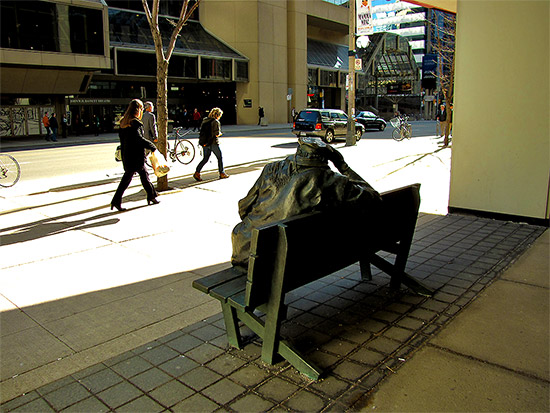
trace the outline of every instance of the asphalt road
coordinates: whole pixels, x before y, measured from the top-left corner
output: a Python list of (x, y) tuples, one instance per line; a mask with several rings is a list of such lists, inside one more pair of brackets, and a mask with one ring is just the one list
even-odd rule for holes
[[(121, 163), (114, 161), (114, 154), (118, 141), (117, 134), (103, 134), (97, 138), (89, 137), (77, 143), (73, 140), (64, 142), (62, 138), (56, 143), (38, 141), (30, 150), (26, 144), (19, 147), (12, 142), (9, 148), (3, 147), (2, 152), (12, 153), (21, 165), (22, 172), (20, 183), (41, 179), (79, 174), (96, 173), (100, 176), (113, 176), (122, 171)], [(228, 138), (251, 138), (258, 137), (280, 139), (280, 145), (288, 144), (290, 140), (296, 139), (289, 129), (287, 133), (284, 129), (274, 130), (264, 130), (244, 131), (232, 130), (228, 127), (224, 133), (225, 142), (229, 143)], [(434, 135), (435, 122), (425, 121), (412, 122), (413, 138)], [(362, 140), (391, 140), (392, 127), (389, 125), (384, 131), (369, 130), (363, 135)], [(186, 173), (188, 168), (176, 162), (173, 166), (174, 172)], [(199, 135), (193, 132), (188, 136), (195, 146)], [(201, 156), (198, 150), (193, 165)]]

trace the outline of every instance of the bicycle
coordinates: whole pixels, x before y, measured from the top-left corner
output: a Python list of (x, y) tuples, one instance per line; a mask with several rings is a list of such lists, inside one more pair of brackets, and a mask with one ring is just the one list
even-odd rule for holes
[(5, 187), (10, 187), (16, 184), (20, 178), (21, 172), (20, 166), (16, 159), (12, 156), (8, 154), (0, 154), (0, 186)]
[[(167, 142), (167, 158), (170, 158), (174, 163), (177, 159), (181, 163), (185, 165), (189, 164), (194, 160), (195, 156), (195, 148), (192, 142), (187, 139), (184, 139), (185, 136), (189, 134), (192, 130), (183, 131), (184, 127), (176, 127), (173, 131), (168, 137)], [(174, 144), (173, 149), (171, 148), (170, 141), (171, 138), (175, 140)], [(147, 157), (146, 164), (151, 167), (151, 165), (149, 161)]]
[(411, 140), (412, 132), (412, 128), (408, 120), (408, 116), (404, 115), (399, 116), (391, 119), (390, 121), (391, 125), (395, 128), (392, 133), (392, 138), (397, 141), (401, 141), (406, 138)]

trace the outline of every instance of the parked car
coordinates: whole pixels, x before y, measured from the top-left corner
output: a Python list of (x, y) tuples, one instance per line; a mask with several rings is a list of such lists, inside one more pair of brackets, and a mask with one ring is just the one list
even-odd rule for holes
[(373, 128), (382, 131), (386, 128), (386, 121), (372, 112), (368, 111), (360, 111), (355, 117), (356, 121), (362, 124), (366, 128), (364, 129), (369, 129)]
[[(335, 109), (304, 109), (299, 113), (294, 122), (292, 132), (299, 137), (303, 134), (307, 136), (314, 136), (322, 138), (325, 142), (330, 143), (339, 138), (346, 138), (348, 117), (344, 111)], [(356, 141), (360, 140), (364, 130), (364, 126), (355, 121), (355, 137)]]

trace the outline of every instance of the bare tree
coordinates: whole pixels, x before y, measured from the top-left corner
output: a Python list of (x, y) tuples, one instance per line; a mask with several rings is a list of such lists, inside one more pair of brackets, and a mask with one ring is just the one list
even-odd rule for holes
[[(150, 27), (155, 46), (157, 65), (157, 122), (159, 135), (158, 138), (158, 149), (165, 157), (167, 153), (168, 108), (167, 101), (167, 88), (168, 70), (169, 62), (175, 47), (178, 36), (186, 22), (199, 5), (201, 0), (197, 0), (188, 11), (189, 0), (182, 0), (182, 6), (178, 20), (167, 19), (167, 21), (174, 26), (167, 46), (164, 46), (162, 35), (159, 24), (159, 8), (160, 0), (149, 0), (152, 4), (152, 11), (149, 7), (148, 0), (142, 0), (143, 7)], [(168, 175), (157, 179), (157, 189), (161, 191), (168, 189)]]
[(454, 95), (454, 80), (455, 58), (456, 15), (444, 12), (436, 12), (435, 21), (430, 23), (433, 31), (434, 45), (434, 50), (438, 56), (438, 64), (437, 73), (433, 73), (439, 80), (441, 89), (446, 103), (446, 128), (444, 132), (444, 146), (448, 146), (452, 119), (452, 111)]

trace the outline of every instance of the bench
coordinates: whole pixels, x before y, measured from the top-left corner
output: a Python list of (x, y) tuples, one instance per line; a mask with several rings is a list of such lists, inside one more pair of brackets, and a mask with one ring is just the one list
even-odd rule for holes
[[(242, 340), (239, 328), (239, 321), (243, 323), (262, 339), (261, 359), (268, 364), (273, 364), (275, 357), (279, 354), (299, 371), (310, 379), (317, 380), (322, 373), (320, 369), (306, 360), (280, 335), (280, 327), (286, 316), (285, 294), (355, 263), (360, 262), (362, 280), (372, 280), (370, 263), (391, 276), (390, 287), (398, 290), (403, 283), (418, 294), (430, 296), (434, 292), (404, 272), (415, 229), (420, 201), (419, 183), (381, 194), (383, 201), (382, 217), (375, 220), (383, 223), (378, 230), (373, 231), (366, 218), (356, 214), (317, 212), (297, 216), (261, 227), (253, 230), (249, 262), (247, 271), (233, 267), (193, 281), (193, 287), (219, 300), (221, 304), (229, 343), (233, 347), (242, 348)], [(395, 259), (393, 263), (379, 256), (379, 252), (395, 253)], [(262, 319), (255, 313), (257, 309), (266, 317)]]

